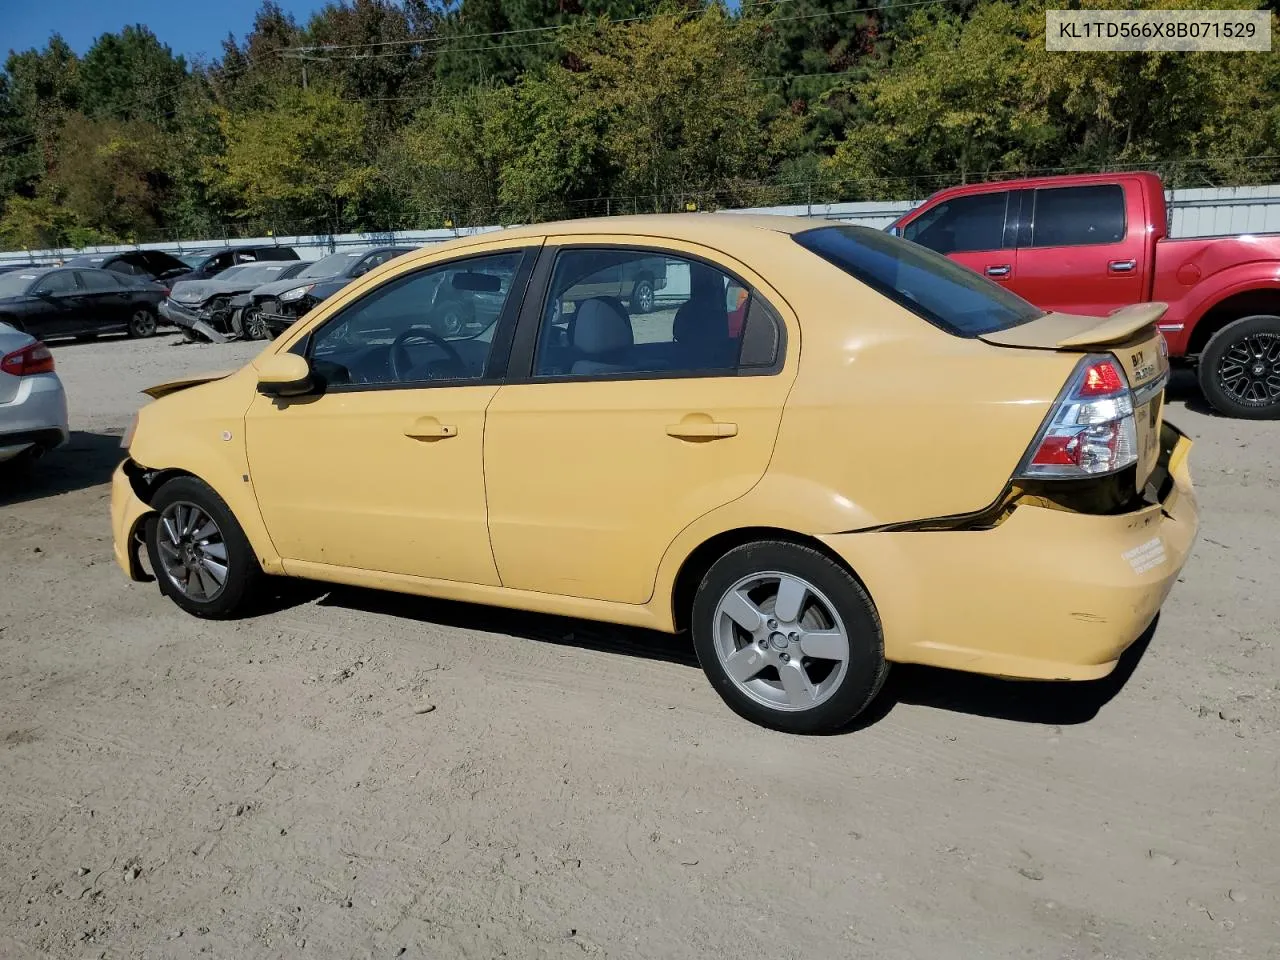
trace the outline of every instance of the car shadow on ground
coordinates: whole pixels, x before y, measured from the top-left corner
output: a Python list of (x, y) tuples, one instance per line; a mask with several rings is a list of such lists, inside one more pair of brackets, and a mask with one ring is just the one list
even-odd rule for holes
[(0, 464), (0, 507), (54, 496), (91, 487), (109, 482), (115, 467), (124, 457), (120, 434), (72, 431), (68, 442), (32, 462)]
[[(1143, 657), (1158, 624), (1158, 618), (1125, 653), (1110, 676), (1093, 682), (1020, 681), (907, 664), (894, 666), (878, 699), (842, 733), (852, 733), (880, 722), (900, 703), (1027, 723), (1064, 726), (1088, 722), (1123, 689)], [(700, 666), (687, 633), (676, 635), (568, 618), (363, 589), (298, 582), (281, 591), (276, 604), (289, 605), (319, 598), (320, 606), (335, 606), (455, 628), (503, 634), (535, 641), (668, 662), (696, 669)]]
[(1209, 416), (1217, 416), (1216, 412), (1206, 400), (1200, 387), (1194, 370), (1184, 366), (1175, 366), (1171, 371), (1170, 379), (1166, 388), (1166, 403), (1180, 403), (1190, 411)]

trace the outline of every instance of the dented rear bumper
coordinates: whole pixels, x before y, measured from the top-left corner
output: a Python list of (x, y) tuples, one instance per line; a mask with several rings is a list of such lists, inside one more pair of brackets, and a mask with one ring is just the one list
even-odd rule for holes
[(1198, 531), (1198, 509), (1186, 459), (1192, 441), (1167, 423), (1155, 479), (1158, 500), (1123, 514), (1095, 515), (1028, 505), (1017, 506), (1000, 524), (988, 529), (876, 532), (831, 535), (821, 538), (859, 573), (879, 608), (885, 635), (886, 656), (892, 660), (1021, 678), (1079, 680), (1097, 679), (1111, 672), (1122, 653), (1149, 627), (1182, 570)]

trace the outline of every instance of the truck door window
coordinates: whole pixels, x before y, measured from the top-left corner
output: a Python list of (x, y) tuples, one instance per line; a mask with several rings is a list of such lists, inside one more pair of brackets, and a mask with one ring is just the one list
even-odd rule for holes
[(1117, 184), (1106, 185), (1036, 189), (1035, 194), (1032, 247), (1072, 246), (1117, 243), (1126, 237), (1126, 220), (1123, 188)]
[(903, 232), (903, 237), (943, 254), (1000, 249), (1004, 246), (1005, 221), (1009, 197), (1007, 190), (953, 198), (939, 204), (907, 224)]

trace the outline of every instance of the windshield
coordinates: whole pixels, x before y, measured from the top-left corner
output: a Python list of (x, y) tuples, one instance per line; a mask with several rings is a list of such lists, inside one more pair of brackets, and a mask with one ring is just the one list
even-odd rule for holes
[(195, 269), (201, 266), (209, 257), (209, 252), (198, 251), (197, 252), (177, 255), (177, 259), (191, 269)]
[(100, 267), (105, 262), (106, 257), (102, 255), (82, 255), (71, 259), (66, 262), (65, 266), (86, 267)]
[(335, 276), (343, 274), (363, 256), (364, 251), (356, 251), (331, 254), (316, 261), (297, 274), (295, 278), (322, 278)]
[(11, 297), (25, 294), (39, 274), (33, 272), (20, 270), (0, 274), (0, 297)]
[(829, 226), (797, 233), (794, 238), (802, 246), (945, 331), (962, 337), (974, 337), (1022, 324), (1043, 315), (1043, 311), (991, 281), (929, 249), (864, 226)]

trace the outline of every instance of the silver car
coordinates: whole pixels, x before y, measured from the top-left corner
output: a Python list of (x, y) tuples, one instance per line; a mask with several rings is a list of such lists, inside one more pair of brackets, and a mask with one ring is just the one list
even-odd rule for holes
[(4, 323), (0, 323), (0, 463), (25, 455), (39, 455), (65, 442), (69, 436), (66, 396), (61, 382), (54, 370), (54, 359), (48, 348), (38, 340)]

